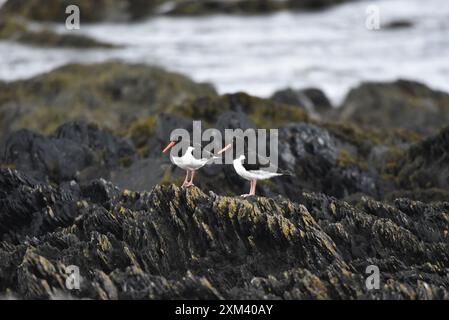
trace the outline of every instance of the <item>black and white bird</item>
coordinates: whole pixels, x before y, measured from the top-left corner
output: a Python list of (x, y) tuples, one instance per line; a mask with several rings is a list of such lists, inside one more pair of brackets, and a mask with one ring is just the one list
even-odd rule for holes
[[(208, 156), (199, 158), (195, 157), (194, 152), (197, 148), (201, 149), (200, 145), (194, 147), (189, 145), (187, 146), (183, 155), (179, 156), (174, 156), (170, 153), (170, 159), (173, 164), (182, 169), (186, 171), (186, 175), (182, 187), (190, 187), (194, 186), (193, 180), (195, 176), (197, 170), (198, 170), (207, 164), (212, 163), (216, 159), (220, 157), (214, 156), (210, 153), (203, 150)], [(180, 139), (172, 139), (168, 145), (163, 149), (163, 153), (167, 152), (171, 148), (178, 144), (178, 143), (182, 143)]]
[[(256, 186), (258, 180), (265, 180), (285, 175), (294, 175), (288, 171), (280, 170), (273, 166), (271, 162), (266, 158), (254, 152), (246, 151), (246, 153), (241, 152), (236, 154), (233, 160), (233, 166), (235, 170), (238, 175), (246, 180), (250, 181), (250, 189), (249, 193), (241, 195), (243, 197), (255, 196), (256, 192)], [(219, 155), (232, 148), (234, 143), (230, 143), (217, 153)], [(254, 160), (255, 163), (250, 163), (246, 160)]]

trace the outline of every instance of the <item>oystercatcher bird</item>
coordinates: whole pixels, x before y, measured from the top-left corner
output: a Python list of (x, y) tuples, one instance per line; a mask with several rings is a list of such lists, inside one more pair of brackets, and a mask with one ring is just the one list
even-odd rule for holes
[[(265, 180), (280, 176), (286, 175), (293, 176), (292, 173), (285, 170), (278, 169), (278, 168), (273, 166), (271, 162), (266, 158), (252, 151), (247, 151), (246, 154), (243, 152), (237, 153), (233, 160), (233, 166), (235, 170), (238, 175), (246, 180), (250, 181), (250, 190), (248, 194), (240, 195), (243, 197), (255, 196), (256, 192), (256, 186), (258, 180)], [(230, 143), (218, 152), (217, 155), (221, 154), (233, 147), (233, 143)], [(255, 160), (255, 163), (248, 163), (248, 160)]]
[[(186, 171), (186, 176), (184, 181), (181, 187), (190, 187), (194, 186), (193, 181), (196, 171), (215, 160), (221, 157), (214, 156), (210, 153), (204, 150), (202, 150), (210, 156), (206, 157), (198, 158), (192, 152), (198, 148), (201, 149), (200, 145), (195, 147), (188, 145), (185, 152), (182, 156), (174, 156), (170, 153), (170, 159), (173, 164)], [(163, 149), (163, 153), (167, 152), (168, 150), (176, 145), (182, 141), (179, 139), (172, 139), (168, 145)]]

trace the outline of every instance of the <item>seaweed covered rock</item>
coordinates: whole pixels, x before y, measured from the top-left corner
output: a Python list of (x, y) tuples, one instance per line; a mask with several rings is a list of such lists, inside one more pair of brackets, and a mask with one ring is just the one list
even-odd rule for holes
[(204, 121), (208, 124), (214, 124), (225, 112), (235, 112), (244, 114), (256, 125), (261, 128), (276, 128), (289, 123), (303, 121), (308, 121), (309, 117), (306, 111), (295, 106), (275, 102), (267, 99), (263, 99), (242, 92), (233, 94), (227, 94), (220, 96), (211, 96), (194, 99), (181, 105), (174, 106), (168, 110), (172, 113), (195, 119)]
[(439, 133), (413, 145), (405, 152), (403, 152), (401, 157), (394, 166), (390, 169), (397, 177), (399, 187), (403, 189), (414, 190), (423, 190), (428, 189), (446, 196), (449, 189), (449, 127), (447, 127)]
[(120, 132), (125, 132), (127, 124), (146, 115), (155, 114), (173, 104), (180, 104), (186, 99), (205, 96), (215, 95), (215, 90), (209, 85), (196, 83), (186, 77), (176, 73), (171, 73), (157, 67), (142, 65), (130, 65), (118, 62), (107, 62), (102, 64), (85, 65), (73, 64), (65, 66), (46, 74), (29, 79), (3, 84), (0, 93), (0, 138), (6, 134), (16, 129), (32, 129), (45, 133), (50, 133), (63, 123), (72, 120), (83, 119)]
[(176, 128), (183, 128), (189, 131), (192, 130), (193, 121), (200, 121), (203, 129), (210, 127), (216, 128), (222, 131), (226, 128), (230, 129), (264, 128), (278, 128), (289, 123), (310, 120), (307, 112), (301, 108), (256, 97), (243, 93), (236, 93), (217, 96), (210, 95), (198, 98), (185, 100), (183, 103), (171, 105), (156, 116), (150, 116), (138, 119), (130, 124), (127, 134), (134, 142), (143, 155), (147, 155), (154, 143), (159, 144), (159, 149), (170, 137), (171, 131)]
[[(184, 172), (171, 163), (168, 156), (161, 153), (173, 130), (181, 128), (191, 132), (194, 119), (169, 113), (161, 113), (154, 121), (140, 120), (132, 125), (129, 133), (130, 139), (118, 137), (108, 130), (99, 129), (96, 125), (79, 122), (65, 124), (47, 136), (28, 130), (20, 130), (8, 136), (0, 147), (2, 154), (0, 164), (4, 167), (14, 168), (24, 172), (40, 181), (87, 181), (97, 178), (107, 179), (121, 187), (136, 191), (147, 190), (159, 183), (177, 183)], [(359, 193), (381, 200), (388, 191), (394, 190), (393, 181), (397, 174), (391, 167), (388, 178), (382, 174), (390, 164), (387, 160), (369, 160), (379, 149), (377, 157), (381, 159), (387, 157), (382, 144), (364, 142), (364, 138), (350, 131), (344, 133), (336, 130), (337, 126), (330, 130), (316, 124), (304, 122), (288, 124), (279, 128), (278, 143), (278, 152), (279, 168), (292, 172), (294, 176), (286, 176), (267, 181), (262, 181), (259, 186), (260, 195), (269, 196), (283, 194), (294, 200), (299, 192), (306, 191), (322, 192), (343, 199)], [(210, 125), (224, 133), (224, 129), (257, 129), (254, 114), (266, 112), (273, 106), (260, 99), (261, 104), (249, 105), (237, 103), (223, 106), (215, 113), (208, 112), (206, 103), (193, 110), (199, 119), (217, 120)], [(201, 169), (197, 177), (197, 183), (207, 190), (209, 188), (226, 195), (243, 194), (248, 187), (246, 182), (237, 175), (232, 165), (215, 165), (211, 164)], [(206, 121), (202, 123), (202, 130), (206, 130), (209, 125)], [(278, 117), (279, 121), (289, 121), (289, 118)], [(279, 105), (288, 109), (293, 106)], [(298, 115), (306, 115), (302, 110)]]
[[(100, 180), (78, 185), (59, 187), (36, 183), (17, 171), (0, 169), (0, 293), (20, 298), (58, 298), (63, 297), (105, 299), (234, 299), (239, 298), (268, 299), (449, 299), (447, 274), (449, 266), (447, 203), (425, 204), (399, 198), (393, 206), (365, 199), (357, 208), (331, 197), (316, 193), (305, 193), (297, 197), (301, 204), (284, 199), (255, 197), (247, 200), (204, 193), (197, 189), (180, 189), (172, 185), (155, 187), (151, 192), (133, 192), (116, 188), (113, 184)], [(380, 290), (368, 290), (365, 284), (367, 265), (377, 265), (381, 273)], [(79, 266), (81, 279), (80, 290), (68, 290), (65, 285), (68, 266)]]
[(403, 80), (399, 80), (391, 83), (365, 83), (350, 91), (346, 99), (343, 103), (340, 115), (340, 119), (354, 122), (360, 125), (377, 128), (402, 128), (422, 134), (427, 135), (433, 134), (443, 127), (446, 126), (449, 120), (449, 94), (431, 89), (425, 85), (415, 82)]

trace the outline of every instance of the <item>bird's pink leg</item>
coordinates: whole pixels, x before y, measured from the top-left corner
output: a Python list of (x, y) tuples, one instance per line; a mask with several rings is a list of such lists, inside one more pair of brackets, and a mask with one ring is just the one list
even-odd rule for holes
[(184, 181), (182, 185), (182, 187), (186, 187), (188, 183), (189, 179), (189, 170), (186, 171), (186, 176)]
[(255, 196), (255, 195), (257, 180), (252, 180), (250, 194), (250, 196)]
[(254, 182), (256, 180), (251, 180), (250, 183), (250, 192), (247, 194), (240, 195), (245, 198), (250, 196), (254, 194), (251, 193), (253, 192), (253, 188)]
[(190, 180), (186, 185), (186, 187), (190, 187), (194, 186), (193, 181), (195, 175), (195, 171), (193, 170), (189, 171), (191, 172), (191, 176)]

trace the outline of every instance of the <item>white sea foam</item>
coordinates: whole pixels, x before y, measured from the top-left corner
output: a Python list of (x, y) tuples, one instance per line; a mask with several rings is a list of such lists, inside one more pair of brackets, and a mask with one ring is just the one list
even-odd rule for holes
[[(283, 12), (270, 15), (245, 17), (224, 15), (189, 18), (160, 17), (133, 24), (82, 24), (79, 32), (104, 41), (125, 46), (121, 49), (103, 50), (42, 49), (0, 41), (0, 79), (11, 80), (33, 76), (69, 62), (97, 62), (109, 59), (119, 59), (129, 62), (141, 62), (161, 65), (171, 70), (183, 72), (196, 80), (212, 82), (221, 93), (243, 91), (262, 96), (268, 96), (275, 90), (289, 86), (299, 88), (312, 86), (322, 88), (335, 103), (339, 103), (350, 88), (363, 81), (372, 80), (384, 81), (405, 78), (421, 81), (435, 88), (449, 91), (449, 8), (447, 0), (381, 0), (349, 3), (319, 13), (299, 13)], [(370, 31), (365, 28), (366, 8), (370, 4), (379, 5), (382, 25), (397, 19), (409, 20), (415, 24), (410, 28), (391, 30)], [(58, 32), (68, 32), (61, 26), (55, 27)]]

